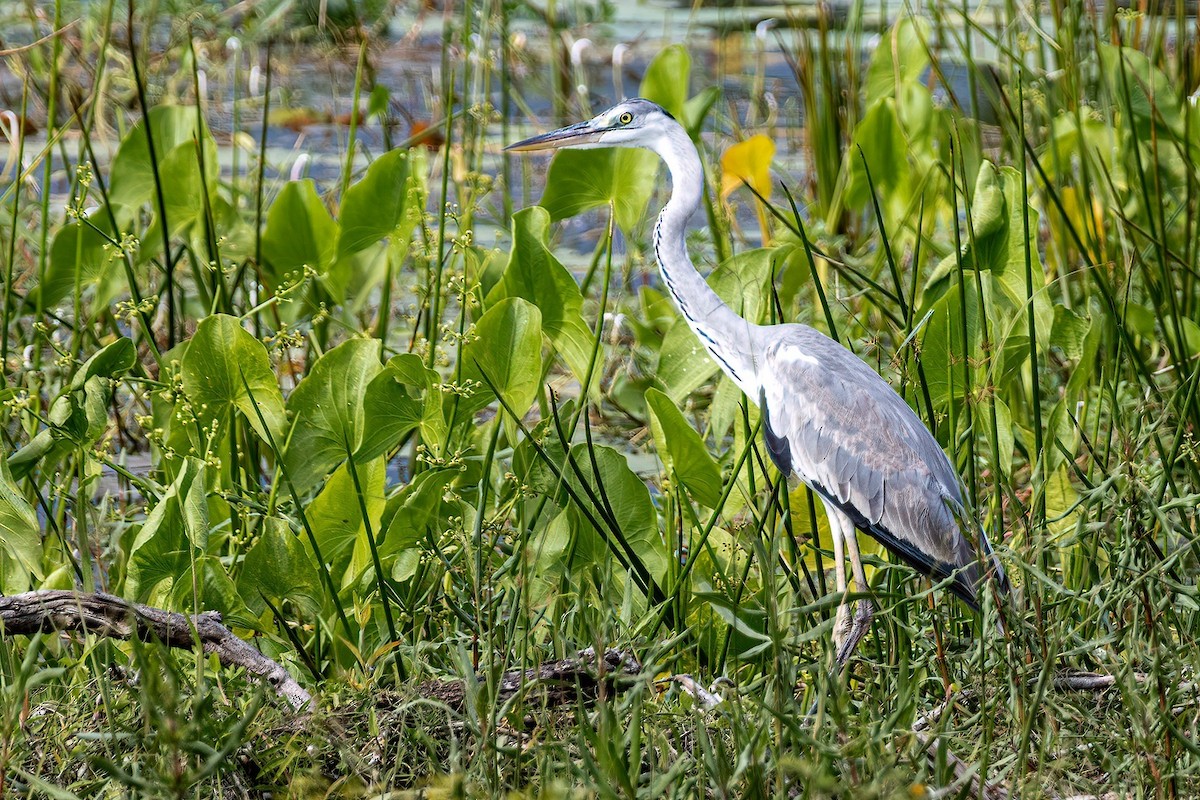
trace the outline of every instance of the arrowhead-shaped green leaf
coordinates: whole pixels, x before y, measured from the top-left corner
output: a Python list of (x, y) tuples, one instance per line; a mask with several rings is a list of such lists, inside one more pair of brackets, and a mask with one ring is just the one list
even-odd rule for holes
[(392, 150), (377, 158), (368, 168), (364, 177), (347, 189), (340, 208), (339, 221), (341, 232), (337, 248), (339, 257), (358, 252), (375, 244), (397, 230), (403, 221), (409, 188), (409, 163), (407, 150)]
[(300, 538), (280, 519), (268, 518), (263, 521), (262, 532), (258, 540), (246, 555), (238, 581), (238, 590), (245, 604), (251, 611), (260, 616), (268, 610), (263, 596), (277, 604), (285, 599), (301, 603), (312, 611), (319, 610), (322, 594), (316, 578), (317, 570)]
[[(282, 446), (286, 429), (283, 399), (265, 346), (242, 327), (236, 317), (217, 314), (201, 321), (181, 361), (181, 369), (184, 392), (193, 405), (197, 417), (206, 425), (218, 420), (221, 426), (227, 426), (234, 411), (241, 413), (264, 441), (269, 441), (268, 432), (278, 446)], [(266, 424), (265, 429), (259, 418), (260, 413)]]
[(536, 305), (541, 313), (541, 327), (581, 383), (587, 374), (592, 350), (593, 336), (582, 316), (583, 297), (575, 279), (549, 249), (549, 215), (542, 207), (531, 207), (515, 214), (512, 222), (513, 244), (508, 264), (501, 279), (487, 296), (486, 304), (489, 308), (505, 297), (520, 297)]
[(722, 493), (722, 485), (720, 471), (697, 431), (689, 424), (675, 403), (666, 395), (656, 389), (651, 388), (646, 391), (645, 397), (650, 416), (650, 422), (657, 452), (668, 472), (688, 490), (697, 501), (711, 508), (716, 506)]
[[(184, 204), (183, 200), (176, 200), (174, 182), (183, 179), (191, 186), (202, 186), (196, 144), (202, 141), (205, 151), (206, 182), (213, 183), (219, 170), (215, 143), (207, 127), (201, 126), (195, 106), (158, 105), (148, 112), (149, 125), (158, 162), (159, 178), (163, 184), (166, 202)], [(154, 171), (145, 121), (141, 120), (125, 135), (113, 159), (109, 197), (113, 204), (135, 208), (152, 202), (156, 196)], [(203, 210), (193, 197), (184, 205), (175, 205), (175, 210), (183, 210), (192, 220)], [(177, 224), (172, 218), (169, 222), (174, 229)]]
[(337, 252), (339, 228), (317, 193), (314, 181), (308, 179), (287, 183), (270, 207), (262, 241), (263, 256), (276, 280), (306, 266), (323, 273), (332, 263)]
[(303, 493), (314, 486), (358, 448), (364, 433), (364, 399), (368, 386), (381, 370), (381, 342), (373, 339), (350, 339), (322, 355), (289, 397), (287, 406), (292, 416), (292, 427), (284, 461), (290, 478), (299, 493)]
[[(603, 558), (602, 548), (606, 546), (614, 551), (625, 551), (617, 536), (623, 538), (635, 563), (643, 565), (650, 576), (661, 586), (667, 573), (670, 555), (658, 524), (658, 518), (645, 483), (631, 470), (624, 455), (609, 446), (593, 446), (590, 452), (586, 442), (571, 447), (571, 455), (583, 479), (568, 467), (565, 471), (565, 478), (596, 520), (602, 520), (606, 514), (615, 519), (617, 531), (612, 531), (602, 523), (599, 531), (594, 530), (583, 514), (578, 514), (578, 524), (584, 528), (579, 533), (594, 532), (593, 545), (587, 547), (587, 538), (579, 539), (576, 567)], [(590, 486), (600, 503), (593, 503), (583, 488), (584, 483)]]
[(40, 530), (36, 515), (30, 503), (20, 492), (15, 484), (4, 459), (0, 459), (0, 594), (10, 594), (22, 592), (29, 588), (29, 574), (39, 579), (44, 575), (41, 566), (42, 556), (42, 546)]
[(541, 316), (538, 307), (519, 297), (505, 299), (488, 309), (475, 326), (475, 338), (463, 348), (463, 379), (477, 384), (458, 401), (456, 418), (461, 420), (484, 408), (494, 397), (489, 382), (517, 415), (523, 415), (532, 404), (538, 392), (542, 367), (542, 339)]
[(406, 353), (393, 357), (367, 386), (363, 400), (364, 425), (360, 444), (354, 458), (359, 461), (366, 461), (382, 455), (396, 445), (404, 435), (418, 426), (422, 427), (422, 436), (428, 442), (436, 444), (441, 443), (444, 426), (441, 405), (441, 394), (433, 388), (440, 379), (436, 372), (427, 368), (416, 354)]
[(124, 596), (133, 601), (169, 605), (173, 585), (180, 582), (190, 587), (192, 583), (192, 566), (207, 548), (208, 522), (205, 482), (207, 470), (203, 461), (189, 458), (168, 490), (150, 512), (134, 539), (130, 549), (124, 587)]

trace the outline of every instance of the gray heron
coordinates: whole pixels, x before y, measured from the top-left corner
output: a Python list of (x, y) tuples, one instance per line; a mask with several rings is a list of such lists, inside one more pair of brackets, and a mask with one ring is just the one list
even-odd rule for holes
[[(863, 530), (912, 567), (946, 586), (977, 612), (984, 574), (990, 574), (1000, 592), (1008, 593), (1007, 578), (980, 525), (970, 520), (963, 503), (958, 476), (938, 443), (911, 408), (884, 379), (850, 351), (817, 330), (802, 324), (758, 325), (743, 319), (718, 297), (690, 261), (685, 242), (685, 225), (699, 206), (703, 192), (703, 170), (699, 154), (684, 128), (660, 106), (640, 98), (619, 103), (594, 118), (509, 145), (506, 151), (519, 152), (569, 148), (642, 147), (654, 152), (667, 164), (673, 192), (659, 216), (652, 238), (664, 285), (701, 344), (729, 378), (761, 409), (769, 455), (784, 475), (794, 474), (820, 497), (828, 517), (835, 561), (836, 588), (841, 598), (833, 630), (837, 664), (844, 664), (869, 629), (874, 613), (855, 531)], [(845, 563), (848, 556), (859, 598), (852, 618)], [(978, 548), (963, 532), (975, 531)]]

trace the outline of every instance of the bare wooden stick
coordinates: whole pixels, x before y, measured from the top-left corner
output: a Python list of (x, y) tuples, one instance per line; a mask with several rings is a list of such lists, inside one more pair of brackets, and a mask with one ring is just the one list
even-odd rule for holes
[(194, 649), (199, 645), (203, 652), (215, 654), (223, 666), (243, 668), (271, 686), (295, 709), (300, 710), (312, 704), (312, 697), (284, 668), (235, 635), (223, 625), (221, 615), (212, 611), (190, 616), (131, 602), (109, 594), (51, 590), (44, 590), (9, 596), (0, 596), (0, 627), (5, 635), (30, 635), (40, 632), (65, 631), (82, 632), (111, 638), (161, 642), (173, 648)]

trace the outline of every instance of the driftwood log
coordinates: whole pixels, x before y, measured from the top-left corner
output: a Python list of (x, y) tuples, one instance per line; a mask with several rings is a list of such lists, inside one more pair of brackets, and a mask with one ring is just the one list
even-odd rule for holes
[[(588, 648), (579, 652), (578, 657), (546, 662), (533, 669), (507, 671), (500, 676), (497, 694), (497, 701), (504, 703), (523, 689), (540, 697), (547, 706), (556, 706), (575, 702), (579, 699), (591, 701), (599, 695), (602, 686), (608, 691), (615, 692), (620, 690), (615, 678), (636, 675), (642, 667), (629, 653), (609, 648), (598, 660), (594, 648)], [(417, 691), (422, 697), (439, 701), (460, 714), (465, 708), (466, 688), (462, 680), (441, 681), (431, 680), (419, 685)], [(476, 680), (483, 681), (484, 676), (476, 676)]]
[(313, 698), (283, 667), (234, 634), (222, 624), (221, 614), (212, 611), (190, 616), (131, 602), (113, 595), (56, 590), (44, 590), (9, 596), (0, 596), (0, 629), (6, 635), (31, 635), (41, 632), (78, 632), (113, 638), (160, 642), (170, 647), (193, 650), (198, 646), (206, 653), (215, 654), (223, 666), (241, 668), (268, 684), (297, 711), (310, 706)]

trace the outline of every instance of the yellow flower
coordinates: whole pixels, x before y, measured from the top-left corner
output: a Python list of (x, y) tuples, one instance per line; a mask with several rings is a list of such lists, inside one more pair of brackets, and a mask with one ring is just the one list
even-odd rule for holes
[(722, 177), (720, 195), (724, 200), (734, 191), (746, 183), (765, 199), (770, 197), (772, 185), (769, 169), (776, 149), (772, 140), (765, 135), (759, 134), (728, 148), (721, 157)]

